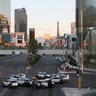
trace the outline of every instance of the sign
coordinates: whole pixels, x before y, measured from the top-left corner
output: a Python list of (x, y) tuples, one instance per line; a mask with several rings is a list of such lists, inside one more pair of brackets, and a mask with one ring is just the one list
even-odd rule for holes
[(0, 29), (1, 33), (9, 33), (9, 25), (1, 25), (1, 31)]

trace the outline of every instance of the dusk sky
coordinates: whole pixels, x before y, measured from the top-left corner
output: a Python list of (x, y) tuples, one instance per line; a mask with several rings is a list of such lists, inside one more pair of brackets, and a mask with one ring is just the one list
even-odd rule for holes
[(56, 36), (57, 32), (57, 21), (59, 21), (60, 36), (61, 35), (65, 34), (63, 33), (69, 33), (70, 35), (70, 29), (71, 25), (70, 24), (75, 21), (75, 0), (11, 0), (11, 4), (12, 4), (11, 8), (12, 16), (12, 23), (13, 21), (12, 25), (14, 25), (14, 9), (20, 8), (24, 7), (26, 10), (28, 17), (28, 28), (35, 28), (36, 32), (36, 37), (43, 36), (45, 35), (43, 34), (50, 34), (52, 36)]

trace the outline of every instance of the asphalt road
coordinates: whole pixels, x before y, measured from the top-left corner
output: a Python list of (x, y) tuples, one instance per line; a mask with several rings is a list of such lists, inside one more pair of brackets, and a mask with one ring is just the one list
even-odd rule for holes
[[(63, 92), (60, 90), (64, 87), (72, 87), (77, 88), (78, 86), (78, 82), (76, 81), (78, 81), (76, 76), (75, 73), (70, 73), (70, 81), (67, 82), (63, 84), (57, 84), (54, 88), (38, 89), (37, 89), (33, 87), (19, 87), (16, 89), (7, 88), (3, 88), (1, 85), (1, 81), (6, 79), (7, 78), (12, 74), (14, 74), (20, 72), (26, 73), (26, 68), (28, 64), (27, 57), (29, 55), (25, 54), (21, 54), (16, 56), (5, 58), (7, 59), (1, 59), (0, 62), (0, 96), (65, 96)], [(58, 67), (60, 67), (60, 62), (51, 56), (45, 56), (41, 57), (41, 58), (37, 64), (36, 64), (28, 71), (27, 76), (28, 77), (32, 78), (36, 73), (40, 71), (44, 71), (48, 73), (49, 74), (53, 74), (58, 72)], [(95, 88), (96, 90), (96, 74), (90, 73), (85, 73), (81, 76), (82, 84), (82, 88), (88, 88), (90, 86), (91, 88)]]
[[(0, 62), (0, 74), (1, 72), (0, 77), (0, 96), (63, 96), (65, 95), (61, 92), (61, 88), (57, 86), (53, 88), (39, 89), (37, 89), (33, 87), (19, 87), (15, 89), (7, 88), (3, 88), (1, 85), (1, 81), (6, 79), (7, 78), (12, 74), (17, 74), (15, 73), (21, 72), (26, 73), (26, 66), (28, 65), (27, 58), (28, 55), (26, 54), (21, 54), (16, 56), (5, 58), (7, 59), (1, 59)], [(60, 65), (60, 64), (61, 63), (56, 60), (51, 56), (43, 56), (37, 64), (35, 65), (28, 71), (27, 76), (28, 77), (33, 78), (31, 77), (36, 75), (35, 74), (39, 71), (44, 71), (50, 74), (56, 73), (58, 72), (57, 67), (61, 66)]]

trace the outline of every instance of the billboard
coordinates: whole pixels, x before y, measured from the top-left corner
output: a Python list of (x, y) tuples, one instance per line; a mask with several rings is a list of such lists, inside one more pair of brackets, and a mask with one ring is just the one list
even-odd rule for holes
[(10, 25), (1, 25), (0, 28), (0, 33), (9, 33), (9, 29), (10, 31), (9, 26)]
[(2, 42), (10, 42), (10, 34), (6, 33), (3, 33), (2, 36)]

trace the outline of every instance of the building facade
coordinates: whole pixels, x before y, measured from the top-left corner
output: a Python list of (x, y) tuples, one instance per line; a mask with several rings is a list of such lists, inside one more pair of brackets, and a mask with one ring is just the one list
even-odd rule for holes
[(0, 15), (0, 31), (1, 35), (3, 33), (10, 33), (10, 25), (8, 23), (8, 19), (2, 15)]
[[(1, 24), (0, 25), (1, 25), (1, 29), (4, 29), (6, 27), (6, 29), (8, 29), (7, 31), (8, 31), (8, 33), (10, 33), (10, 30), (9, 30), (11, 25), (11, 0), (0, 0), (0, 18), (2, 19), (0, 21), (2, 21), (2, 22), (0, 22)], [(5, 21), (4, 19), (6, 19)], [(1, 25), (2, 23), (3, 25)], [(4, 17), (2, 18), (2, 17)], [(3, 20), (2, 20), (3, 19)], [(7, 22), (6, 22), (7, 21)]]
[(50, 34), (44, 34), (44, 41), (49, 40), (50, 40), (51, 37)]
[(96, 55), (96, 29), (92, 29), (94, 30), (89, 30), (89, 31), (86, 37), (85, 41), (84, 41), (86, 46), (84, 48), (86, 54), (91, 55)]
[(24, 8), (18, 8), (20, 9), (15, 9), (15, 32), (25, 32), (25, 36), (23, 37), (25, 37), (25, 41), (27, 41), (27, 18), (26, 9)]
[(61, 38), (60, 37), (59, 28), (59, 21), (57, 21), (57, 39)]
[(0, 0), (0, 14), (5, 15), (3, 16), (7, 18), (10, 23), (11, 21), (11, 0)]
[[(84, 41), (88, 33), (88, 28), (92, 27), (96, 27), (96, 0), (76, 0), (76, 32), (78, 40), (78, 43), (80, 47), (81, 39), (81, 26), (83, 29), (83, 33), (82, 36)], [(82, 23), (81, 21), (82, 18)]]
[(4, 44), (3, 45), (6, 43), (9, 43), (10, 41), (10, 25), (8, 24), (8, 20), (5, 16), (4, 18), (4, 15), (0, 15), (0, 44)]
[(76, 35), (76, 26), (75, 22), (72, 22), (71, 25), (71, 33), (72, 35)]
[(17, 32), (15, 33), (16, 37), (16, 42), (15, 46), (20, 47), (24, 47), (25, 45), (24, 36), (25, 32)]
[(29, 42), (31, 39), (35, 39), (35, 28), (30, 28), (29, 31)]

